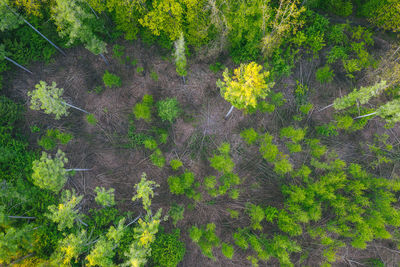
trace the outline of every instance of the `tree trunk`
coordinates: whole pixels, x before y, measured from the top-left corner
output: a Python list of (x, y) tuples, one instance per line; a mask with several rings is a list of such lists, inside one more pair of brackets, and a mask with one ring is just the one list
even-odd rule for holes
[(31, 74), (33, 74), (31, 71), (19, 64), (13, 60), (5, 56), (4, 58), (17, 66), (22, 69)]
[(328, 108), (333, 106), (335, 104), (333, 103), (317, 111), (320, 112)]
[(355, 119), (360, 119), (358, 118), (368, 117), (376, 114), (379, 112), (374, 112), (364, 115), (353, 118)]
[(83, 112), (87, 114), (91, 114), (85, 110), (81, 109), (77, 107), (67, 103), (63, 101), (62, 102), (62, 103), (68, 106)]
[(89, 171), (92, 169), (82, 169), (77, 168), (73, 169), (66, 169), (66, 171)]
[(36, 217), (32, 217), (20, 216), (8, 216), (8, 218), (17, 219), (36, 219)]
[(229, 115), (230, 115), (234, 108), (233, 104), (230, 109), (226, 115), (225, 114), (225, 119), (227, 119)]
[(102, 58), (103, 60), (106, 64), (107, 65), (109, 65), (109, 63), (103, 54), (101, 54), (103, 53), (99, 54)]
[(26, 20), (12, 9), (6, 2), (5, 4), (8, 8), (15, 16), (20, 17), (21, 17), (24, 22), (36, 32), (47, 41), (55, 48), (61, 53), (65, 56), (66, 56), (65, 52), (62, 50), (56, 45), (46, 37), (38, 30)]
[(87, 1), (85, 1), (86, 3), (89, 7), (94, 15), (95, 15), (98, 20), (99, 18), (97, 14), (91, 6)]
[(183, 81), (184, 85), (186, 83), (185, 78), (185, 76), (182, 76)]

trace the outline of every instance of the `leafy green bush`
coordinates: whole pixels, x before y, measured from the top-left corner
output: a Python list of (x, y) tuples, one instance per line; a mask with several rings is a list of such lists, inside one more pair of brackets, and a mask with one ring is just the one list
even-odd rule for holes
[(166, 161), (165, 158), (162, 153), (160, 149), (157, 149), (150, 155), (150, 159), (154, 165), (160, 168), (162, 168), (165, 164)]
[(157, 73), (155, 71), (151, 71), (150, 74), (151, 79), (155, 81), (158, 81), (158, 77), (159, 78)]
[(106, 71), (103, 76), (103, 81), (106, 87), (112, 88), (113, 87), (120, 87), (122, 84), (121, 78), (116, 75), (111, 73), (107, 71)]
[(226, 258), (231, 259), (232, 259), (232, 258), (234, 254), (234, 250), (233, 246), (223, 242), (221, 246), (222, 252), (222, 253)]
[(141, 102), (138, 103), (134, 106), (133, 111), (134, 114), (136, 119), (142, 119), (146, 121), (146, 122), (150, 122), (151, 121), (151, 117), (153, 104), (153, 97), (150, 95), (144, 95)]
[(73, 139), (73, 135), (69, 133), (64, 133), (60, 131), (57, 129), (48, 129), (46, 135), (41, 138), (37, 143), (41, 146), (46, 150), (53, 150), (57, 144), (58, 143), (64, 145), (68, 144), (71, 139)]
[(86, 114), (86, 119), (89, 124), (92, 125), (96, 125), (98, 121), (96, 117), (95, 118), (94, 114), (88, 114), (87, 116)]
[(121, 46), (117, 44), (115, 44), (112, 49), (113, 51), (113, 56), (121, 62), (122, 57), (124, 56), (124, 52), (125, 48), (124, 46)]
[(138, 74), (139, 72), (139, 74), (143, 72), (144, 70), (144, 68), (142, 67), (137, 67), (136, 70)]
[(9, 126), (13, 125), (16, 121), (22, 118), (22, 114), (24, 110), (22, 105), (16, 103), (6, 97), (2, 95), (0, 95), (0, 126)]
[(96, 192), (95, 202), (104, 207), (107, 207), (115, 205), (114, 194), (114, 188), (110, 188), (109, 191), (102, 187), (96, 187), (94, 191)]
[(173, 222), (175, 228), (178, 222), (178, 221), (184, 219), (184, 211), (185, 209), (183, 205), (179, 205), (175, 203), (173, 203), (168, 213)]
[(208, 257), (212, 259), (216, 259), (215, 258), (213, 254), (213, 247), (217, 247), (220, 245), (220, 241), (218, 237), (217, 237), (215, 233), (215, 229), (216, 227), (214, 223), (210, 223), (204, 228), (200, 229), (193, 225), (189, 231), (189, 235), (193, 242), (197, 243), (199, 246), (203, 254)]
[(156, 105), (157, 107), (158, 114), (162, 121), (167, 121), (171, 123), (178, 117), (181, 112), (178, 101), (174, 98), (170, 98), (160, 101), (158, 101)]
[(332, 47), (328, 54), (327, 58), (327, 62), (328, 64), (332, 64), (340, 60), (346, 60), (348, 57), (348, 55), (345, 48), (341, 46), (335, 46), (333, 47)]
[(193, 188), (192, 188), (195, 178), (194, 174), (191, 172), (186, 172), (180, 176), (172, 176), (168, 177), (168, 182), (170, 189), (171, 193), (179, 195), (186, 194), (184, 193), (191, 195), (193, 190)]
[(319, 68), (316, 73), (316, 79), (321, 83), (329, 83), (333, 81), (334, 74), (332, 70), (331, 71), (330, 66), (326, 65), (326, 66)]
[(179, 167), (183, 166), (183, 165), (182, 161), (176, 159), (172, 159), (170, 162), (170, 165), (173, 170), (178, 170), (179, 168)]
[(151, 245), (151, 260), (154, 265), (157, 266), (174, 267), (178, 265), (178, 263), (182, 261), (186, 251), (185, 245), (180, 239), (180, 229), (175, 229), (172, 233), (168, 234), (162, 232), (158, 233), (155, 240)]

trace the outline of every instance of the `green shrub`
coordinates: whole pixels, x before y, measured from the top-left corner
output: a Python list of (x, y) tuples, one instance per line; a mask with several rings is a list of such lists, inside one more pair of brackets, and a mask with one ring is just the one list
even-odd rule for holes
[(155, 240), (151, 245), (151, 255), (150, 259), (154, 266), (177, 267), (178, 263), (182, 261), (186, 251), (185, 245), (180, 239), (180, 229), (175, 229), (172, 233), (168, 234), (162, 232), (158, 233)]
[(190, 194), (193, 189), (192, 188), (195, 178), (194, 174), (191, 172), (186, 172), (180, 176), (172, 176), (168, 177), (168, 182), (170, 189), (171, 193), (175, 194), (180, 195), (187, 193), (189, 193)]
[(334, 75), (332, 69), (331, 71), (330, 66), (326, 65), (326, 66), (319, 68), (316, 73), (316, 79), (321, 83), (329, 83), (333, 81), (333, 79)]
[(54, 149), (56, 146), (56, 140), (53, 138), (48, 136), (44, 136), (38, 141), (38, 145), (40, 145), (44, 149), (49, 151)]
[(221, 245), (222, 254), (227, 258), (229, 259), (233, 259), (232, 258), (234, 254), (234, 250), (233, 246), (223, 242)]
[(122, 58), (124, 54), (125, 47), (123, 46), (121, 46), (117, 44), (115, 44), (112, 49), (113, 51), (113, 56), (120, 61), (121, 61)]
[(121, 78), (116, 75), (109, 73), (111, 72), (106, 71), (103, 76), (103, 81), (106, 87), (112, 88), (113, 87), (120, 87), (122, 84)]
[(144, 70), (144, 68), (142, 67), (137, 67), (136, 70), (138, 74), (139, 72), (139, 74), (143, 72)]
[(200, 229), (194, 226), (189, 230), (189, 235), (193, 242), (197, 243), (199, 246), (203, 254), (208, 257), (212, 259), (216, 259), (215, 258), (213, 254), (213, 247), (217, 247), (220, 245), (220, 241), (218, 237), (217, 237), (215, 233), (215, 229), (216, 227), (214, 223), (211, 223), (207, 224), (206, 228)]
[(143, 143), (146, 149), (153, 150), (155, 150), (158, 146), (156, 141), (152, 138), (147, 138), (149, 139), (146, 139)]
[(158, 81), (158, 77), (159, 78), (156, 72), (155, 71), (151, 71), (150, 74), (151, 79), (155, 80), (153, 81)]
[(251, 145), (255, 143), (259, 137), (257, 132), (252, 128), (248, 128), (248, 129), (243, 130), (240, 134), (241, 137), (245, 140), (247, 144)]
[(302, 128), (296, 129), (291, 126), (290, 127), (286, 127), (281, 129), (280, 132), (280, 137), (283, 138), (285, 137), (290, 139), (291, 141), (295, 143), (299, 142), (304, 139), (304, 137), (306, 133), (306, 129), (300, 129)]
[(210, 64), (209, 68), (212, 72), (216, 74), (217, 73), (220, 71), (224, 70), (226, 68), (223, 64), (219, 62), (215, 62), (214, 64)]
[(142, 119), (146, 121), (146, 122), (150, 122), (151, 121), (151, 117), (153, 105), (153, 97), (150, 95), (144, 95), (141, 102), (138, 103), (134, 106), (133, 111), (134, 114), (136, 119)]
[(341, 46), (334, 46), (329, 52), (327, 58), (327, 62), (328, 64), (332, 64), (340, 60), (346, 60), (348, 57), (348, 55), (345, 48)]
[(183, 166), (183, 165), (182, 161), (176, 159), (172, 159), (170, 162), (170, 165), (173, 170), (178, 170), (179, 168), (179, 167)]
[(95, 114), (88, 114), (87, 116), (86, 114), (86, 119), (89, 124), (92, 125), (96, 125), (98, 121), (94, 115)]
[(104, 207), (109, 207), (115, 205), (114, 192), (115, 191), (114, 188), (110, 188), (109, 191), (102, 187), (96, 187), (94, 191), (96, 192), (95, 202)]
[(160, 101), (156, 103), (158, 114), (162, 121), (167, 121), (171, 123), (178, 117), (181, 112), (178, 101), (174, 98), (170, 98)]
[(38, 142), (38, 144), (44, 148), (46, 150), (52, 150), (56, 147), (57, 143), (64, 145), (68, 144), (71, 139), (73, 139), (73, 135), (69, 133), (64, 133), (60, 131), (57, 129), (51, 129), (47, 130), (46, 135), (41, 137), (41, 138)]
[(22, 118), (23, 110), (24, 112), (23, 106), (14, 102), (6, 97), (2, 95), (0, 95), (0, 126), (10, 126), (14, 124), (14, 123)]
[(151, 162), (156, 166), (160, 168), (162, 168), (165, 164), (165, 158), (162, 153), (160, 149), (157, 149), (151, 154), (150, 158)]
[(177, 223), (181, 220), (184, 219), (184, 211), (185, 209), (183, 205), (179, 205), (175, 203), (173, 203), (169, 211), (169, 216), (172, 220), (174, 226), (176, 227)]

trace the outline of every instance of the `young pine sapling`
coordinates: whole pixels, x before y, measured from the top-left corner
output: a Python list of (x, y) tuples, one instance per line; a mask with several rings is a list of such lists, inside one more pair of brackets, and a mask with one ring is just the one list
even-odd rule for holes
[(181, 76), (182, 76), (183, 81), (185, 84), (185, 77), (187, 74), (186, 66), (187, 64), (187, 60), (185, 54), (185, 42), (183, 33), (181, 32), (179, 38), (175, 41), (174, 45), (175, 49), (174, 53), (176, 68), (176, 72)]

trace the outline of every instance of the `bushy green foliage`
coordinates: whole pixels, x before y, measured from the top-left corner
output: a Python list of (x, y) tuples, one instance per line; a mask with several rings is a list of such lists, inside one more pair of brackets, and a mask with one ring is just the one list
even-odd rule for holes
[(94, 114), (88, 114), (87, 116), (86, 114), (86, 119), (89, 124), (92, 125), (96, 125), (98, 121), (96, 117), (95, 118)]
[(57, 144), (58, 143), (65, 145), (69, 143), (69, 142), (73, 137), (73, 135), (69, 133), (64, 133), (57, 129), (51, 129), (47, 130), (46, 135), (41, 138), (38, 142), (38, 144), (44, 148), (46, 150), (53, 150)]
[(181, 108), (180, 110), (179, 104), (176, 98), (167, 98), (167, 99), (160, 101), (159, 100), (156, 104), (158, 114), (162, 121), (167, 121), (171, 123), (178, 117), (181, 112)]
[(121, 62), (122, 62), (122, 58), (124, 55), (125, 47), (117, 44), (115, 44), (112, 49), (113, 51), (113, 56)]
[(194, 185), (195, 178), (194, 174), (191, 172), (186, 171), (180, 176), (172, 176), (168, 177), (168, 182), (170, 189), (171, 193), (179, 195), (185, 194), (189, 197), (193, 196), (194, 194), (193, 183)]
[(199, 246), (203, 254), (208, 257), (212, 259), (216, 259), (215, 258), (213, 254), (213, 247), (217, 247), (220, 245), (220, 241), (218, 237), (217, 237), (215, 233), (215, 229), (216, 227), (214, 223), (209, 223), (206, 227), (198, 228), (196, 226), (192, 226), (189, 231), (189, 235), (193, 242), (197, 243)]
[(185, 209), (183, 205), (178, 205), (180, 204), (173, 203), (168, 213), (173, 222), (175, 228), (178, 222), (178, 221), (184, 219), (184, 211)]
[(7, 126), (11, 126), (18, 120), (19, 120), (24, 110), (22, 105), (16, 103), (6, 97), (2, 95), (0, 95), (0, 127)]
[(260, 223), (265, 219), (265, 217), (264, 210), (259, 206), (250, 203), (246, 205), (246, 211), (249, 215), (251, 219), (251, 227), (255, 230), (262, 230), (262, 227)]
[(232, 172), (234, 167), (234, 163), (230, 157), (229, 155), (230, 149), (230, 144), (228, 143), (222, 143), (218, 149), (220, 153), (214, 155), (213, 157), (209, 159), (211, 164), (210, 165), (210, 166), (219, 171), (224, 173), (228, 173)]
[(141, 102), (138, 103), (134, 106), (133, 111), (134, 114), (136, 119), (143, 119), (148, 122), (152, 121), (151, 120), (151, 116), (153, 104), (153, 97), (150, 95), (144, 95)]
[(46, 83), (47, 82), (41, 81), (34, 87), (37, 89), (27, 93), (30, 98), (31, 96), (31, 104), (30, 108), (34, 110), (43, 110), (47, 114), (54, 114), (57, 120), (62, 116), (68, 115), (68, 107), (65, 103), (61, 97), (63, 93), (63, 88), (56, 88), (57, 85), (54, 81), (51, 86)]
[(77, 196), (74, 191), (66, 190), (62, 193), (61, 202), (58, 206), (52, 205), (49, 206), (48, 209), (50, 213), (46, 215), (49, 219), (58, 224), (58, 230), (61, 231), (66, 228), (72, 228), (75, 220), (79, 217), (77, 207), (84, 196)]
[(250, 145), (254, 144), (254, 143), (258, 138), (259, 137), (257, 132), (252, 128), (248, 128), (248, 129), (243, 130), (240, 134), (243, 139)]
[(111, 73), (106, 70), (106, 71), (103, 76), (103, 81), (105, 86), (111, 88), (116, 87), (120, 87), (122, 84), (121, 78), (116, 75)]
[(180, 239), (180, 229), (176, 229), (171, 233), (169, 234), (161, 232), (162, 233), (157, 234), (155, 241), (151, 245), (151, 260), (156, 266), (175, 267), (182, 261), (186, 251), (185, 245)]
[(183, 165), (182, 161), (181, 161), (177, 159), (173, 159), (170, 161), (170, 165), (173, 170), (178, 170), (179, 168), (179, 167), (183, 166)]
[(329, 83), (333, 81), (334, 75), (332, 70), (331, 70), (329, 65), (325, 65), (325, 66), (318, 69), (316, 73), (316, 79), (321, 83)]
[(32, 163), (32, 168), (33, 172), (32, 177), (33, 183), (38, 187), (56, 192), (59, 192), (67, 181), (67, 172), (65, 168), (64, 169), (64, 164), (68, 162), (68, 160), (65, 155), (61, 150), (58, 150), (56, 156), (53, 158), (45, 152), (42, 152), (41, 160), (34, 160)]
[(233, 246), (223, 242), (221, 245), (222, 254), (227, 258), (229, 259), (233, 259), (232, 258), (234, 254), (234, 250)]
[(109, 188), (111, 189), (107, 190), (103, 187), (96, 187), (94, 191), (95, 191), (97, 195), (96, 194), (95, 200), (98, 204), (104, 207), (107, 207), (115, 205), (114, 194), (114, 188)]
[(142, 199), (143, 207), (148, 212), (151, 205), (151, 200), (154, 196), (154, 192), (153, 189), (160, 186), (155, 182), (150, 180), (147, 180), (147, 176), (146, 173), (142, 173), (141, 180), (138, 184), (135, 185), (136, 193), (132, 198), (132, 201), (136, 201), (138, 199)]
[(152, 163), (156, 166), (160, 168), (164, 167), (166, 160), (162, 153), (160, 149), (156, 149), (150, 156), (150, 159)]

